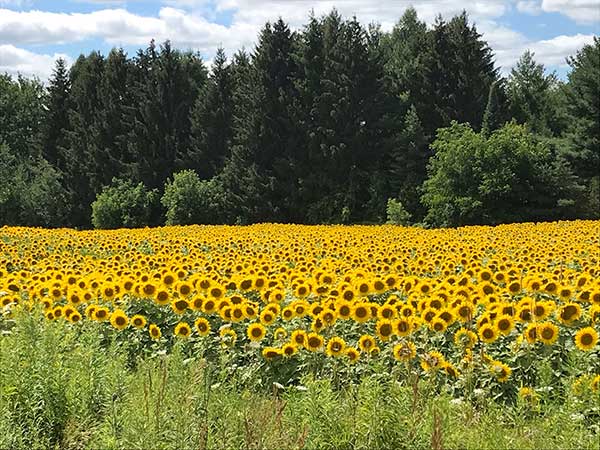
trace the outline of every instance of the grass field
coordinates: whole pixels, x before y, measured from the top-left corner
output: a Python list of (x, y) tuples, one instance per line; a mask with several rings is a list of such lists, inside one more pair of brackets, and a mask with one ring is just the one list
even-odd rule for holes
[(598, 448), (600, 436), (600, 364), (598, 338), (600, 323), (600, 222), (580, 221), (435, 230), (386, 226), (304, 226), (264, 224), (247, 227), (188, 227), (86, 232), (0, 227), (0, 331), (0, 448), (171, 448), (175, 449), (418, 448)]

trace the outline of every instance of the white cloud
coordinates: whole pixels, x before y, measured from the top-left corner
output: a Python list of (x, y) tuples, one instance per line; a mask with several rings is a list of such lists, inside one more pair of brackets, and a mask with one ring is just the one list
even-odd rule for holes
[(499, 25), (493, 21), (487, 21), (478, 24), (478, 29), (494, 51), (497, 65), (501, 67), (503, 73), (507, 74), (525, 51), (529, 50), (535, 53), (535, 60), (547, 67), (566, 66), (566, 58), (573, 55), (583, 46), (593, 42), (593, 34), (560, 35), (551, 39), (535, 41), (529, 39), (523, 34), (504, 26)]
[(589, 23), (600, 22), (600, 2), (597, 0), (543, 0), (541, 6), (544, 11), (549, 12), (557, 12), (567, 16), (579, 23)]
[(521, 12), (534, 15), (538, 15), (542, 12), (541, 5), (539, 0), (519, 0), (516, 6), (518, 11)]
[(543, 40), (531, 43), (528, 48), (535, 53), (535, 59), (543, 63), (548, 66), (567, 66), (566, 57), (574, 55), (577, 51), (585, 45), (593, 43), (594, 35), (588, 35), (579, 34), (570, 36), (561, 35), (548, 40)]
[(20, 74), (28, 77), (35, 76), (39, 78), (43, 81), (47, 80), (50, 76), (54, 67), (55, 60), (61, 57), (65, 59), (69, 65), (72, 60), (66, 55), (56, 53), (52, 55), (40, 54), (34, 53), (27, 50), (10, 45), (0, 45), (0, 73), (8, 73), (12, 75)]

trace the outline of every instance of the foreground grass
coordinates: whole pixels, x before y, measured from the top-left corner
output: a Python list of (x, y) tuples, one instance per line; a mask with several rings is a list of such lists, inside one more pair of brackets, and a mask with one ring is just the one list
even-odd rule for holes
[(376, 372), (357, 383), (339, 383), (308, 376), (292, 386), (285, 386), (285, 380), (274, 382), (248, 370), (234, 370), (185, 352), (177, 344), (171, 351), (141, 351), (115, 339), (91, 324), (75, 328), (63, 323), (44, 321), (34, 315), (24, 315), (1, 323), (4, 329), (0, 342), (0, 448), (229, 449), (284, 449), (315, 448), (323, 449), (456, 448), (496, 449), (501, 448), (590, 449), (599, 448), (598, 417), (590, 414), (590, 403), (571, 396), (535, 407), (519, 404), (503, 405), (483, 393), (469, 401), (454, 398), (447, 392), (434, 390), (425, 380), (417, 380), (411, 385), (398, 383)]

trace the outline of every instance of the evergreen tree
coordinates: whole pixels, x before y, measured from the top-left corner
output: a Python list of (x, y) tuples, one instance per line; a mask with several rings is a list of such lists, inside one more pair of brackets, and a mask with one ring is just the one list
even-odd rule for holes
[(585, 179), (599, 176), (600, 172), (600, 38), (595, 36), (593, 44), (586, 45), (573, 57), (569, 58), (568, 62), (572, 69), (568, 76), (569, 81), (566, 90), (567, 110), (569, 117), (568, 135), (571, 146), (569, 154), (569, 159), (576, 172)]
[(60, 171), (64, 171), (66, 167), (65, 155), (62, 153), (65, 146), (65, 133), (69, 125), (69, 105), (70, 83), (68, 71), (65, 60), (60, 58), (56, 61), (54, 71), (49, 81), (48, 90), (47, 107), (43, 127), (43, 137), (42, 150), (44, 158), (52, 165)]
[(491, 84), (489, 92), (487, 105), (483, 117), (482, 132), (487, 135), (500, 128), (507, 122), (510, 120), (509, 106), (504, 79), (500, 79)]
[(388, 175), (390, 179), (391, 195), (399, 199), (413, 217), (422, 218), (424, 214), (420, 202), (420, 188), (427, 176), (426, 169), (430, 154), (423, 128), (415, 107), (411, 106), (404, 119), (401, 132), (395, 146), (391, 151)]
[(537, 63), (534, 59), (534, 53), (526, 51), (520, 58), (516, 65), (511, 71), (508, 81), (508, 92), (511, 113), (518, 123), (527, 123), (534, 132), (548, 136), (557, 135), (556, 131), (551, 128), (556, 114), (556, 106), (552, 101), (552, 92), (558, 89), (558, 82), (555, 73), (546, 75), (544, 65)]
[(213, 65), (212, 74), (208, 81), (207, 87), (198, 98), (191, 113), (192, 153), (191, 157), (194, 161), (196, 172), (203, 178), (209, 178), (215, 175), (222, 167), (229, 154), (233, 131), (233, 83), (231, 67), (227, 65), (227, 61), (224, 51), (221, 47), (217, 52)]
[(413, 105), (418, 115), (422, 115), (426, 112), (431, 99), (424, 96), (426, 82), (425, 78), (426, 70), (426, 54), (424, 49), (428, 48), (430, 39), (425, 22), (419, 21), (415, 8), (409, 7), (389, 34), (384, 37), (383, 44), (385, 51), (385, 69), (390, 78), (391, 84), (391, 95), (397, 99), (399, 114), (403, 117), (407, 111), (406, 105)]
[(126, 120), (128, 110), (133, 107), (132, 82), (132, 66), (123, 49), (113, 49), (109, 54), (104, 65), (100, 86), (102, 94), (99, 99), (99, 104), (91, 131), (94, 138), (91, 156), (89, 163), (92, 169), (90, 175), (90, 182), (92, 189), (96, 194), (111, 183), (113, 178), (118, 177), (134, 178), (133, 166), (135, 161), (128, 148), (128, 135), (129, 131)]
[(430, 99), (431, 105), (424, 112), (426, 131), (429, 136), (434, 136), (437, 129), (449, 125), (450, 121), (455, 120), (461, 123), (468, 123), (476, 129), (480, 129), (488, 99), (490, 86), (498, 77), (498, 70), (494, 66), (492, 50), (482, 38), (474, 25), (469, 25), (467, 15), (465, 12), (453, 18), (447, 23), (439, 16), (430, 35), (430, 46), (425, 57), (425, 82), (424, 97)]
[(94, 128), (98, 112), (101, 107), (101, 84), (105, 61), (102, 55), (97, 52), (92, 52), (87, 56), (81, 55), (70, 69), (70, 81), (71, 87), (69, 99), (69, 128), (65, 134), (65, 185), (70, 194), (71, 199), (70, 224), (75, 226), (86, 227), (90, 225), (91, 211), (91, 205), (97, 194), (93, 187), (89, 176), (94, 173), (94, 159), (96, 147), (95, 135), (90, 131)]
[(280, 19), (272, 25), (268, 22), (261, 32), (247, 80), (242, 88), (236, 88), (236, 97), (240, 104), (236, 111), (233, 154), (228, 163), (227, 174), (236, 173), (238, 178), (229, 176), (233, 193), (238, 192), (246, 211), (244, 220), (287, 220), (289, 212), (286, 201), (293, 202), (294, 186), (295, 181), (285, 169), (293, 165), (294, 157), (299, 148), (298, 134), (295, 123), (290, 112), (290, 107), (295, 101), (296, 93), (294, 82), (296, 67), (293, 57), (294, 37), (286, 23)]
[(173, 49), (167, 40), (158, 50), (153, 41), (145, 51), (139, 51), (135, 61), (133, 83), (135, 107), (129, 111), (127, 122), (130, 128), (129, 145), (129, 152), (136, 161), (137, 178), (151, 189), (161, 187), (169, 176), (178, 168), (192, 167), (193, 163), (187, 157), (191, 143), (191, 127), (190, 112), (198, 97), (200, 90), (206, 85), (206, 71), (199, 55), (192, 53), (182, 53)]

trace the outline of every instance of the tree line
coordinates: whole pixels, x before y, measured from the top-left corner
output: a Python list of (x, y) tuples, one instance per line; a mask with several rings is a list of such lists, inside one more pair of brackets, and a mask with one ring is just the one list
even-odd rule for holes
[(198, 223), (292, 222), (297, 223), (380, 223), (387, 220), (441, 226), (598, 217), (600, 208), (600, 41), (597, 37), (567, 61), (572, 69), (564, 83), (526, 52), (505, 79), (495, 65), (493, 52), (464, 12), (446, 21), (440, 16), (429, 29), (412, 8), (407, 10), (390, 33), (340, 16), (335, 10), (323, 17), (310, 16), (307, 25), (293, 33), (283, 19), (264, 25), (252, 53), (242, 49), (229, 58), (220, 48), (209, 71), (199, 54), (174, 49), (168, 41), (156, 46), (154, 41), (131, 57), (116, 47), (106, 57), (95, 51), (79, 57), (69, 69), (60, 58), (46, 87), (38, 80), (0, 75), (0, 224), (41, 226), (108, 227)]

